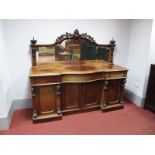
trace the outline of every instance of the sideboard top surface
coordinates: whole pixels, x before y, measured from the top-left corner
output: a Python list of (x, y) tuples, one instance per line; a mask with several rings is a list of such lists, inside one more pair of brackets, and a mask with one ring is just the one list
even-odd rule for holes
[(129, 69), (120, 66), (114, 65), (105, 61), (101, 60), (85, 60), (83, 61), (78, 61), (74, 62), (68, 61), (59, 61), (52, 63), (51, 63), (47, 65), (42, 65), (34, 67), (31, 68), (30, 73), (30, 77), (45, 76), (59, 75), (68, 74), (85, 74), (101, 72), (109, 72), (126, 71)]

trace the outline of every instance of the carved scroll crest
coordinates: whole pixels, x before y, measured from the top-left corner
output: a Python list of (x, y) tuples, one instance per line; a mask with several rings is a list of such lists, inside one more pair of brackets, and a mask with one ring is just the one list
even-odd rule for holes
[(79, 39), (85, 39), (90, 41), (91, 42), (95, 43), (95, 42), (94, 38), (89, 35), (86, 33), (84, 33), (80, 34), (78, 29), (76, 29), (73, 34), (67, 32), (64, 34), (58, 37), (56, 40), (57, 43), (61, 43), (63, 40), (72, 39), (76, 40)]

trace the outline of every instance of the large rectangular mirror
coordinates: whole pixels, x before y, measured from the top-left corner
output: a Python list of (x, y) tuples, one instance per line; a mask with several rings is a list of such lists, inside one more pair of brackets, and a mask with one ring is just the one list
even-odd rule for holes
[(68, 41), (64, 41), (60, 44), (56, 45), (52, 47), (39, 47), (38, 50), (37, 60), (37, 64), (44, 64), (49, 63), (55, 61), (72, 61), (89, 60), (100, 60), (109, 61), (110, 55), (110, 49), (107, 47), (99, 46), (89, 42), (90, 41), (84, 40), (76, 41), (70, 40), (66, 40)]

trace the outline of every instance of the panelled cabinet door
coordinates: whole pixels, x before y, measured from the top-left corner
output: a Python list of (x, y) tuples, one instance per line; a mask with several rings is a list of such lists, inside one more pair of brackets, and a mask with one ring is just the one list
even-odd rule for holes
[(105, 104), (106, 106), (111, 105), (118, 104), (116, 103), (121, 103), (122, 100), (124, 87), (123, 86), (123, 80), (107, 80), (106, 82), (105, 80), (104, 90), (105, 90), (104, 92), (105, 96), (104, 94), (105, 99), (103, 100), (105, 100)]
[(95, 106), (96, 108), (96, 105), (99, 105), (100, 93), (101, 93), (102, 85), (103, 82), (95, 81), (97, 82), (83, 83), (79, 84), (75, 83), (64, 84), (62, 89), (61, 106), (62, 111), (66, 111), (70, 110), (70, 111), (78, 109), (89, 108), (90, 106), (90, 108)]
[(56, 96), (56, 90), (55, 86), (42, 86), (37, 88), (38, 105), (38, 110), (40, 115), (49, 114), (56, 113), (57, 111)]
[(68, 83), (70, 84), (65, 84), (62, 86), (62, 90), (61, 105), (61, 109), (64, 110), (68, 110), (75, 109), (80, 107), (80, 85), (76, 83)]
[(83, 83), (83, 87), (84, 93), (82, 103), (83, 101), (84, 106), (89, 107), (99, 104), (99, 99), (101, 90), (102, 82), (98, 81), (93, 82), (84, 84)]

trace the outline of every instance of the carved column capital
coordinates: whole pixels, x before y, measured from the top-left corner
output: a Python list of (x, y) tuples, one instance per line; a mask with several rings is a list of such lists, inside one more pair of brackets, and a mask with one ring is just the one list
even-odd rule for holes
[(31, 87), (32, 97), (36, 97), (36, 95), (35, 88), (33, 87)]
[(122, 85), (123, 89), (124, 88), (126, 83), (126, 79), (124, 79)]
[(104, 85), (104, 90), (107, 90), (109, 86), (109, 81), (107, 80), (105, 80)]
[(56, 89), (57, 103), (57, 111), (58, 115), (61, 115), (60, 104), (60, 98), (61, 92), (60, 88), (61, 90), (61, 85), (56, 85)]
[(61, 90), (60, 92), (61, 86), (62, 85), (57, 85), (56, 88), (56, 95), (61, 95)]

